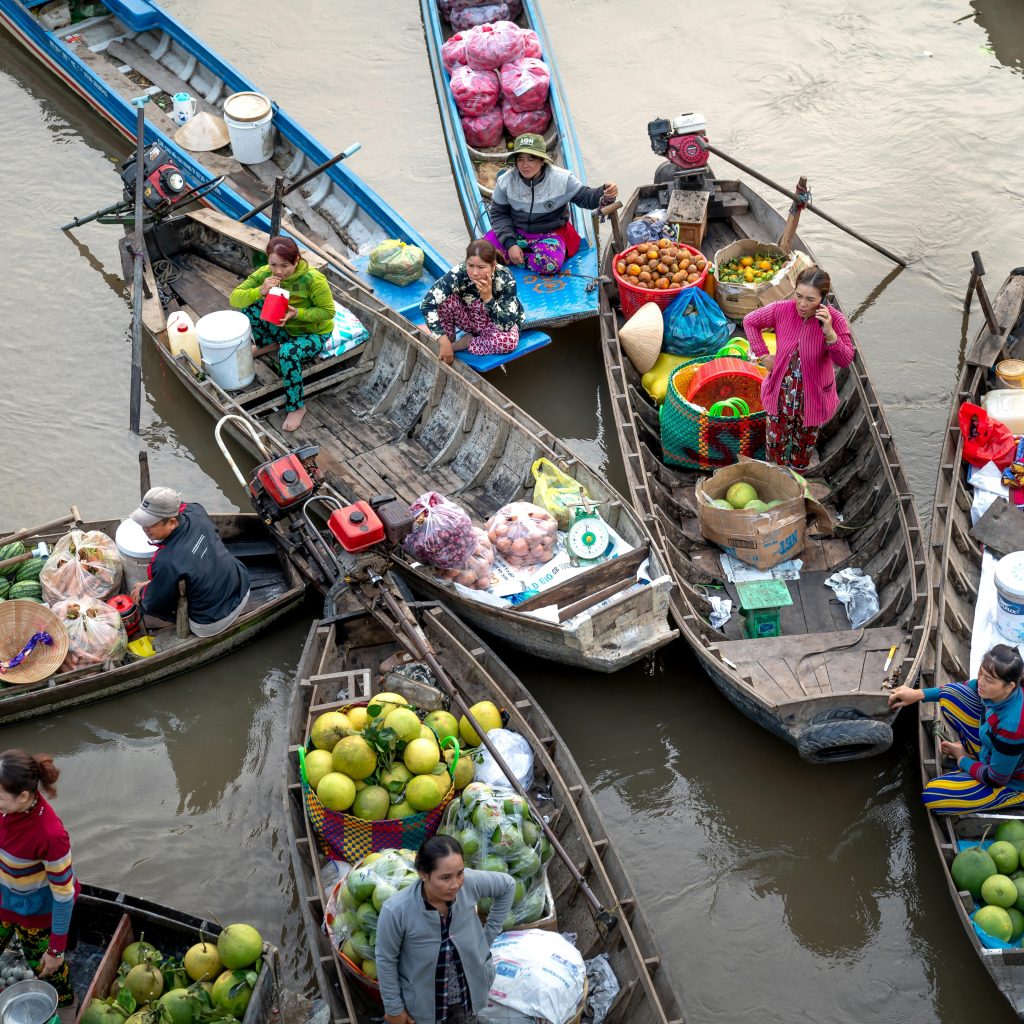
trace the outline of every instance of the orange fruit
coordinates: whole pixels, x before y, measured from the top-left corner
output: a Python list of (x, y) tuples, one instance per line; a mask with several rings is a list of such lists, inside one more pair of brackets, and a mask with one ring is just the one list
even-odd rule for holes
[(638, 277), (641, 272), (639, 265), (634, 264), (628, 267), (628, 276)]
[(625, 261), (619, 260), (616, 265), (616, 269), (618, 274), (622, 275), (626, 274), (627, 269), (627, 265)]

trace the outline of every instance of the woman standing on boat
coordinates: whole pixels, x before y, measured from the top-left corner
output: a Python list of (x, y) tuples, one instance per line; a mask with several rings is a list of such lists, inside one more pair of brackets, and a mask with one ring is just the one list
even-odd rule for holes
[[(465, 869), (461, 845), (451, 836), (437, 835), (422, 843), (414, 863), (421, 880), (389, 899), (381, 908), (376, 935), (376, 963), (385, 1021), (389, 1024), (474, 1024), (477, 1011), (485, 1005), (494, 975), (490, 948), (512, 906), (516, 882), (506, 873)], [(485, 924), (481, 923), (476, 907), (480, 898), (494, 899)]]
[[(439, 342), (441, 360), (450, 365), (456, 350), (468, 349), (471, 354), (502, 354), (514, 351), (519, 341), (519, 331), (525, 316), (511, 272), (501, 264), (495, 247), (487, 240), (475, 240), (466, 248), (466, 260), (438, 279), (422, 298), (421, 307), (427, 329)], [(464, 332), (463, 337), (456, 339), (457, 331)]]
[[(285, 384), (286, 414), (282, 429), (290, 433), (298, 429), (305, 414), (302, 364), (316, 358), (332, 334), (335, 312), (333, 297), (325, 276), (302, 259), (297, 245), (293, 240), (282, 236), (274, 236), (267, 245), (267, 264), (259, 268), (234, 289), (230, 297), (232, 307), (243, 310), (251, 325), (254, 347), (273, 346), (278, 348), (280, 372)], [(288, 306), (281, 324), (276, 325), (260, 319), (264, 300), (271, 289), (278, 287), (289, 292)]]
[[(769, 462), (799, 470), (809, 467), (820, 428), (832, 418), (839, 405), (834, 368), (847, 366), (853, 361), (855, 353), (847, 321), (841, 312), (826, 305), (825, 299), (831, 287), (829, 275), (813, 265), (798, 275), (794, 299), (771, 303), (748, 314), (743, 321), (743, 328), (752, 350), (770, 371), (761, 386), (762, 404), (767, 413), (766, 457)], [(776, 354), (771, 356), (762, 334), (765, 329), (776, 333)]]
[(989, 650), (982, 659), (976, 679), (933, 688), (918, 689), (906, 686), (895, 687), (889, 698), (890, 708), (897, 709), (922, 701), (939, 703), (943, 722), (958, 740), (941, 740), (941, 754), (955, 759), (957, 770), (939, 776), (925, 784), (922, 796), (925, 805), (935, 814), (954, 814), (1001, 809), (1024, 803), (1024, 695), (1021, 688), (1024, 662), (1015, 647), (999, 643)]
[(516, 138), (509, 156), (516, 164), (497, 178), (490, 206), (491, 229), (485, 236), (508, 261), (540, 275), (555, 275), (579, 249), (580, 237), (570, 221), (569, 204), (592, 210), (613, 201), (618, 195), (617, 184), (611, 183), (592, 188), (585, 186), (567, 169), (555, 166), (547, 151), (544, 136), (537, 134), (523, 134)]
[[(65, 951), (72, 911), (80, 887), (73, 870), (68, 833), (46, 798), (54, 796), (59, 771), (48, 754), (31, 755), (18, 748), (0, 753), (0, 949), (5, 948), (16, 931), (23, 953), (33, 971), (57, 989), (59, 1009), (75, 1006)], [(63, 1012), (62, 1019), (73, 1020), (73, 1014)]]

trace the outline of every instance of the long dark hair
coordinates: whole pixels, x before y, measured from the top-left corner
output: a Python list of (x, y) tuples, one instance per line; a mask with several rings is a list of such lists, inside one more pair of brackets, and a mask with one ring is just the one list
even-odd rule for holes
[(436, 835), (425, 840), (418, 850), (414, 864), (416, 870), (429, 876), (435, 871), (440, 860), (447, 856), (454, 854), (464, 857), (462, 847), (455, 838), (447, 835)]
[(831, 289), (830, 275), (817, 266), (809, 266), (797, 276), (796, 285), (806, 285), (819, 291), (823, 302)]
[(60, 774), (50, 754), (38, 754), (32, 755), (21, 749), (15, 748), (4, 751), (0, 756), (0, 787), (13, 796), (17, 796), (26, 791), (35, 794), (40, 787), (46, 796), (53, 798), (56, 794), (55, 784)]
[(981, 667), (1004, 682), (1016, 686), (1020, 685), (1024, 671), (1024, 661), (1016, 648), (1007, 644), (996, 644), (982, 658)]
[(466, 250), (466, 259), (476, 257), (493, 267), (497, 264), (506, 265), (505, 258), (492, 243), (485, 239), (477, 239), (470, 242)]

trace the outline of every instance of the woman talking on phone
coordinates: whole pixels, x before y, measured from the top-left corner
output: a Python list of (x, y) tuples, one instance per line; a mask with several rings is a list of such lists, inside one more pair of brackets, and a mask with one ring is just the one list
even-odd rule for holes
[[(799, 470), (809, 467), (820, 428), (834, 416), (839, 404), (834, 368), (847, 366), (853, 361), (855, 353), (847, 321), (841, 312), (826, 305), (824, 300), (831, 288), (829, 275), (815, 265), (799, 273), (794, 298), (771, 303), (748, 314), (742, 322), (751, 350), (770, 371), (761, 386), (762, 404), (767, 414), (766, 454), (769, 462)], [(776, 353), (771, 356), (762, 334), (765, 329), (776, 333)]]

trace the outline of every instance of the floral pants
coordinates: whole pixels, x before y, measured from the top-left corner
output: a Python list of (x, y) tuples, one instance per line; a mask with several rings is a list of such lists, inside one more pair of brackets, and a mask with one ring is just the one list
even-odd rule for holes
[[(558, 274), (565, 262), (567, 253), (565, 242), (560, 237), (541, 233), (529, 233), (523, 232), (518, 234), (516, 242), (524, 253), (527, 268), (538, 275), (547, 276)], [(508, 253), (502, 245), (494, 232), (490, 231), (483, 237), (488, 241), (508, 260)]]
[(251, 325), (253, 341), (257, 346), (280, 344), (278, 355), (280, 372), (284, 382), (286, 399), (285, 408), (289, 412), (302, 408), (304, 404), (304, 390), (302, 378), (302, 364), (317, 358), (330, 336), (326, 334), (305, 334), (294, 336), (288, 333), (284, 327), (271, 324), (260, 319), (262, 301), (243, 310)]
[(437, 311), (442, 331), (450, 340), (454, 340), (457, 331), (464, 331), (472, 336), (467, 350), (474, 355), (504, 354), (514, 351), (519, 342), (519, 330), (515, 325), (509, 330), (502, 330), (491, 319), (483, 303), (478, 300), (468, 304), (457, 295), (451, 294), (442, 302)]
[(781, 382), (776, 416), (768, 415), (766, 427), (766, 458), (768, 462), (798, 470), (806, 469), (809, 465), (820, 428), (805, 426), (803, 421), (804, 411), (804, 399), (802, 377), (798, 357), (794, 355)]
[[(24, 957), (33, 971), (38, 974), (42, 957), (49, 946), (50, 934), (49, 929), (39, 928), (28, 928), (22, 925), (9, 922), (0, 922), (0, 951), (4, 950), (14, 933), (17, 932)], [(54, 986), (58, 994), (58, 1005), (62, 1007), (73, 1005), (74, 995), (71, 987), (69, 967), (66, 958), (57, 970), (45, 980)]]

